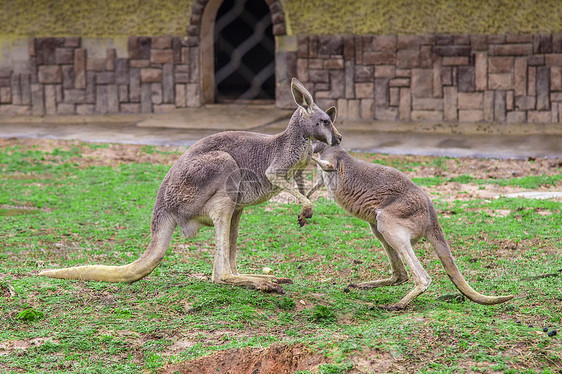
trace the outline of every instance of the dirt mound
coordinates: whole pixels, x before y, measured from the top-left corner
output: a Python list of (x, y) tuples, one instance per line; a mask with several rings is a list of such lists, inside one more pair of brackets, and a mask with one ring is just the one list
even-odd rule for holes
[(326, 361), (322, 354), (312, 352), (312, 350), (303, 344), (284, 345), (276, 344), (266, 348), (241, 348), (215, 352), (208, 356), (176, 364), (168, 365), (157, 373), (208, 374), (268, 374), (272, 373), (279, 374), (290, 374), (297, 371), (310, 370), (315, 368)]

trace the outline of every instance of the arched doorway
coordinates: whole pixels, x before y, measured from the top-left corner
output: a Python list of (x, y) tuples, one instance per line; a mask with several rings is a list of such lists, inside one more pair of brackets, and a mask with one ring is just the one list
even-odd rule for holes
[[(215, 65), (215, 24), (217, 20), (217, 15), (221, 7), (226, 0), (194, 0), (192, 4), (192, 10), (188, 30), (188, 44), (190, 48), (200, 56), (193, 71), (197, 71), (197, 75), (199, 78), (199, 90), (196, 94), (201, 104), (212, 103), (216, 102)], [(256, 3), (260, 3), (259, 6), (265, 5), (269, 10), (272, 23), (272, 34), (276, 37), (287, 35), (287, 28), (282, 4), (280, 0), (249, 0), (244, 3), (244, 7), (254, 7)], [(275, 83), (280, 77), (273, 77), (274, 84), (266, 83), (266, 88), (269, 84), (271, 87), (279, 86), (279, 82)], [(274, 51), (275, 59), (279, 58), (277, 51)], [(272, 69), (275, 71), (275, 64)]]
[(227, 102), (245, 100), (267, 100), (271, 101), (275, 99), (275, 44), (273, 35), (271, 14), (267, 5), (263, 0), (224, 0), (217, 13), (214, 29), (215, 94), (216, 102)]

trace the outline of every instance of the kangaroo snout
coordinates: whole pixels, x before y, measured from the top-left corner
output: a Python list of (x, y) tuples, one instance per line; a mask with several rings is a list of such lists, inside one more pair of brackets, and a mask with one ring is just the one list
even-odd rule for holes
[(342, 139), (342, 135), (334, 128), (334, 134), (331, 140), (332, 140), (330, 145), (333, 146), (339, 145), (340, 144)]

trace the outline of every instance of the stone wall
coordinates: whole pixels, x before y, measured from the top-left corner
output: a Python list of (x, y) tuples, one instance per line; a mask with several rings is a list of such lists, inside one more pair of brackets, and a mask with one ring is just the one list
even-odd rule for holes
[[(321, 107), (338, 106), (339, 118), (394, 121), (439, 121), (460, 122), (539, 123), (562, 122), (562, 34), (537, 35), (443, 35), (381, 36), (327, 35), (277, 36), (276, 66), (277, 106), (293, 107), (289, 86), (290, 78), (295, 75), (310, 89)], [(29, 43), (29, 62), (16, 68), (0, 68), (0, 115), (19, 114), (47, 115), (163, 112), (185, 107), (196, 107), (202, 105), (199, 38), (165, 37), (129, 37), (121, 49), (105, 48), (93, 54), (90, 43), (79, 37), (49, 38), (32, 38)]]
[(17, 73), (14, 69), (6, 68), (0, 69), (0, 114), (66, 115), (71, 114), (140, 113), (164, 112), (183, 107), (200, 105), (197, 62), (198, 48), (191, 46), (183, 37), (128, 37), (126, 57), (118, 57), (115, 47), (106, 49), (104, 57), (90, 57), (87, 49), (82, 46), (82, 39), (78, 37), (44, 38), (34, 38), (29, 42), (29, 70)]
[(427, 120), (431, 121), (523, 123), (545, 123), (562, 121), (562, 34), (541, 35), (429, 35), (405, 36), (297, 36), (296, 75), (311, 90), (321, 106), (337, 105), (341, 118), (356, 119), (373, 119), (391, 121)]

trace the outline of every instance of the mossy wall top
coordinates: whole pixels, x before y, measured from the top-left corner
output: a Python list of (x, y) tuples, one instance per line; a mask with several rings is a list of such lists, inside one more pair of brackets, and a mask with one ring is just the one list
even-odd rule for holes
[[(562, 0), (488, 0), (388, 0), (384, 1), (374, 0), (351, 1), (339, 0), (283, 0), (286, 16), (292, 34), (410, 34), (443, 33), (492, 34), (515, 33), (549, 33), (562, 31)], [(70, 35), (93, 36), (137, 35), (185, 35), (189, 20), (192, 0), (121, 0), (117, 1), (103, 0), (75, 0), (71, 1), (55, 0), (0, 0), (0, 34), (18, 36), (66, 36)]]

